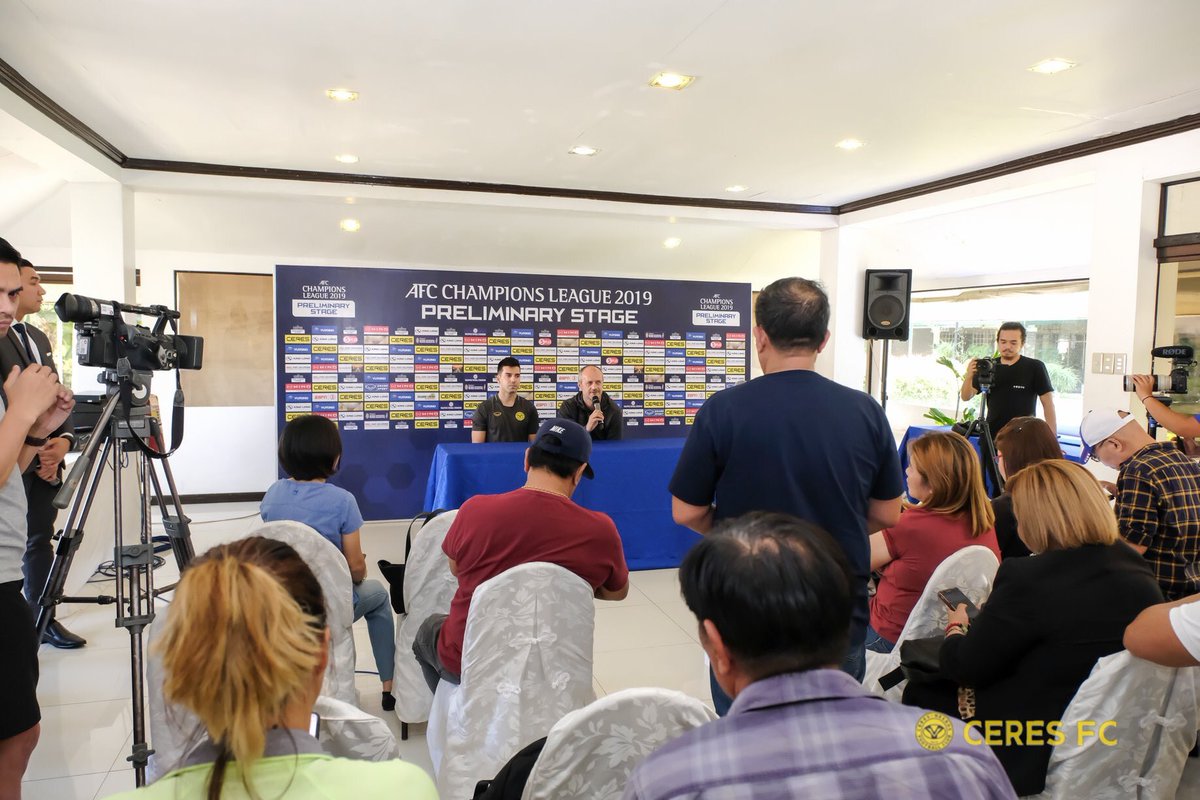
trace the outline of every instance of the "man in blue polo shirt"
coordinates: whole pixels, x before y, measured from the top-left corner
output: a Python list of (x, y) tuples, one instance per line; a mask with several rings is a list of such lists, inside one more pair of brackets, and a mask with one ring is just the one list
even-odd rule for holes
[[(839, 385), (815, 372), (815, 359), (828, 342), (829, 300), (819, 283), (801, 278), (784, 278), (763, 289), (756, 301), (755, 347), (764, 376), (714, 394), (698, 412), (670, 484), (675, 521), (704, 535), (714, 522), (754, 511), (781, 511), (821, 526), (842, 546), (855, 576), (857, 593), (848, 653), (842, 669), (860, 680), (865, 669), (864, 642), (868, 616), (869, 534), (898, 522), (903, 483), (895, 441), (883, 410), (868, 394)], [(718, 714), (728, 708), (729, 700), (714, 680), (712, 687)]]

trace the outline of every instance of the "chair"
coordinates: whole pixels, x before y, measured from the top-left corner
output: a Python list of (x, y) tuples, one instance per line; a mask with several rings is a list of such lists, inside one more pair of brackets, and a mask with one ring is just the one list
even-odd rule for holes
[(473, 594), (465, 632), (460, 686), (441, 681), (434, 696), (426, 735), (440, 796), (447, 798), (470, 798), (478, 781), (491, 778), (523, 746), (546, 735), (563, 716), (592, 702), (594, 610), (593, 590), (583, 579), (558, 565), (536, 562), (519, 565), (482, 583)]
[(441, 547), (458, 510), (452, 510), (441, 514), (424, 524), (413, 538), (406, 562), (403, 593), (407, 613), (397, 615), (395, 665), (393, 693), (397, 701), (395, 712), (401, 723), (401, 739), (408, 739), (408, 725), (428, 720), (433, 697), (412, 649), (417, 630), (427, 617), (436, 613), (448, 613), (450, 604), (458, 585), (457, 580), (450, 572), (448, 559)]
[(936, 594), (943, 589), (958, 587), (977, 607), (983, 605), (990, 593), (999, 562), (993, 552), (985, 546), (973, 545), (961, 549), (947, 557), (933, 572), (891, 652), (884, 654), (867, 651), (863, 686), (869, 690), (897, 702), (901, 701), (905, 680), (885, 691), (879, 684), (879, 679), (900, 666), (900, 644), (907, 640), (934, 636), (944, 632), (948, 611)]
[[(285, 542), (293, 547), (313, 572), (321, 586), (325, 601), (327, 624), (331, 631), (331, 652), (322, 687), (322, 695), (353, 705), (357, 702), (354, 675), (356, 655), (351, 627), (353, 622), (352, 582), (345, 558), (335, 546), (310, 527), (294, 521), (277, 521), (259, 525), (247, 534)], [(160, 657), (156, 655), (153, 645), (164, 628), (170, 606), (156, 610), (157, 618), (151, 626), (147, 648), (147, 696), (150, 739), (155, 752), (148, 765), (148, 779), (155, 780), (178, 766), (188, 750), (200, 740), (200, 725), (193, 715), (182, 707), (167, 708), (163, 698), (164, 679)]]
[(686, 732), (716, 719), (715, 713), (698, 700), (679, 692), (653, 688), (637, 688), (618, 692), (600, 699), (586, 707), (569, 713), (551, 729), (544, 747), (531, 771), (521, 800), (620, 800), (632, 771), (653, 751)]
[[(1050, 800), (1084, 797), (1100, 799), (1136, 797), (1140, 800), (1171, 800), (1176, 797), (1188, 754), (1196, 742), (1198, 722), (1197, 689), (1200, 684), (1200, 668), (1167, 668), (1136, 658), (1126, 650), (1100, 659), (1063, 714), (1063, 729), (1066, 740), (1052, 749), (1045, 790), (1036, 798)], [(1111, 747), (1093, 736), (1080, 741), (1078, 724), (1084, 720), (1099, 725), (1112, 719), (1117, 726), (1106, 734), (1120, 743)]]
[(319, 740), (326, 751), (333, 756), (368, 761), (386, 761), (401, 758), (399, 746), (394, 735), (385, 721), (366, 712), (351, 704), (330, 697), (320, 696), (313, 709), (320, 717)]

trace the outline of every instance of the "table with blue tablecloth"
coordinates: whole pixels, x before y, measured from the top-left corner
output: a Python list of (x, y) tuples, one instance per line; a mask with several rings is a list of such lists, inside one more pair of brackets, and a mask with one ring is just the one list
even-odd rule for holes
[[(622, 538), (628, 567), (635, 570), (677, 567), (685, 553), (700, 539), (697, 534), (672, 522), (669, 483), (685, 439), (681, 438), (594, 443), (591, 461), (596, 477), (582, 480), (572, 499), (583, 507), (605, 513), (613, 519)], [(435, 451), (426, 490), (425, 509), (458, 509), (464, 501), (477, 494), (494, 494), (510, 491), (524, 485), (523, 454), (529, 445), (522, 443), (461, 444), (439, 444)]]
[[(909, 462), (908, 453), (908, 445), (910, 441), (930, 431), (950, 431), (950, 426), (922, 425), (915, 425), (908, 428), (899, 445), (899, 456), (902, 470), (906, 470)], [(1077, 463), (1082, 463), (1086, 460), (1082, 456), (1082, 441), (1078, 435), (1064, 434), (1060, 432), (1056, 435), (1066, 458)], [(980, 450), (978, 437), (971, 437), (969, 441), (976, 450)], [(991, 488), (985, 472), (985, 483)], [(907, 493), (907, 480), (905, 476), (904, 482)]]

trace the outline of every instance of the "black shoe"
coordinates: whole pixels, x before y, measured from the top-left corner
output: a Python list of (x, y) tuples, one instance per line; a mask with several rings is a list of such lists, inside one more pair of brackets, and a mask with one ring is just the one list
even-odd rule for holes
[(52, 621), (42, 638), (42, 642), (60, 649), (78, 649), (86, 645), (86, 639), (70, 632), (57, 621)]

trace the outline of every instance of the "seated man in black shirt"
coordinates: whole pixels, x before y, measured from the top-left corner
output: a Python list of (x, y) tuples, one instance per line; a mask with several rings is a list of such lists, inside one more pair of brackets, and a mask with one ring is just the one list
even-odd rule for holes
[(533, 442), (539, 426), (539, 415), (533, 402), (517, 394), (521, 381), (521, 367), (517, 359), (510, 356), (500, 360), (497, 365), (496, 377), (498, 393), (479, 404), (473, 415), (471, 439), (472, 443), (497, 442)]
[[(1021, 356), (1020, 352), (1025, 343), (1026, 329), (1020, 322), (1004, 322), (998, 330), (996, 340), (1000, 356), (995, 361), (994, 378), (987, 401), (988, 408), (986, 420), (993, 435), (1013, 418), (1023, 416), (1035, 416), (1037, 400), (1041, 402), (1044, 418), (1052, 432), (1057, 432), (1052, 386), (1044, 363), (1036, 359)], [(968, 363), (961, 390), (961, 399), (966, 402), (981, 390), (977, 374), (977, 358)]]
[(603, 391), (603, 374), (599, 367), (592, 365), (582, 367), (578, 377), (579, 392), (561, 404), (556, 417), (573, 421), (584, 427), (590, 434), (593, 441), (608, 440), (621, 440), (623, 433), (622, 408)]

